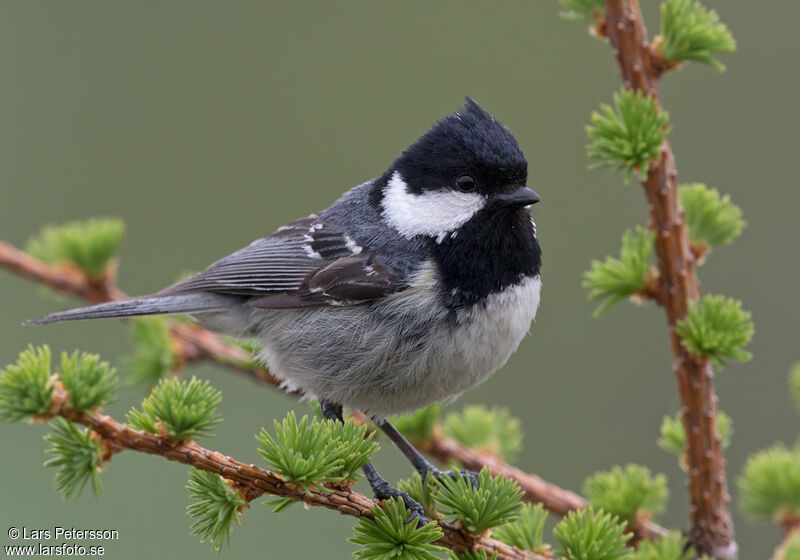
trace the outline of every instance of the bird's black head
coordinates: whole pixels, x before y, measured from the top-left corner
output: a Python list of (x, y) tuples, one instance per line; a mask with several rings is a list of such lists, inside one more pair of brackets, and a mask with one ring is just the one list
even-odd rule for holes
[(469, 98), (460, 110), (440, 120), (405, 151), (394, 163), (392, 170), (399, 172), (412, 193), (417, 194), (432, 190), (452, 189), (489, 195), (504, 192), (512, 185), (524, 185), (527, 179), (527, 162), (513, 134), (475, 101)]
[(468, 98), (465, 105), (457, 112), (442, 119), (402, 153), (380, 180), (375, 183), (374, 202), (380, 206), (385, 220), (405, 237), (426, 236), (441, 242), (479, 214), (498, 215), (520, 214), (525, 207), (539, 201), (539, 196), (525, 186), (527, 178), (527, 162), (511, 132), (474, 101)]
[(541, 255), (531, 214), (524, 208), (539, 201), (539, 196), (525, 186), (527, 178), (527, 162), (511, 132), (469, 97), (464, 106), (457, 112), (439, 121), (404, 152), (374, 185), (374, 202), (386, 223), (406, 239), (427, 240), (432, 257), (437, 263), (447, 307), (457, 307), (482, 301), (486, 296), (535, 277), (539, 270)]

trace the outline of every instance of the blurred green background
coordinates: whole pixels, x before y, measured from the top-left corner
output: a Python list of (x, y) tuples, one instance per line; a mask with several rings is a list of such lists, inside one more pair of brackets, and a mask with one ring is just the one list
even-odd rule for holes
[[(637, 462), (668, 474), (672, 496), (663, 524), (686, 526), (685, 482), (674, 458), (655, 447), (659, 423), (678, 406), (662, 311), (622, 304), (597, 321), (579, 283), (591, 260), (617, 251), (623, 229), (647, 221), (642, 189), (608, 172), (587, 172), (584, 127), (592, 110), (620, 86), (618, 72), (608, 46), (589, 38), (584, 25), (560, 20), (556, 1), (476, 2), (22, 2), (2, 0), (0, 16), (0, 238), (21, 246), (42, 224), (98, 215), (120, 216), (129, 227), (121, 254), (120, 285), (132, 295), (152, 292), (294, 219), (328, 206), (344, 189), (377, 175), (434, 120), (460, 107), (464, 96), (471, 95), (513, 130), (530, 161), (530, 183), (544, 198), (534, 210), (544, 251), (543, 301), (533, 331), (503, 371), (456, 403), (479, 402), (508, 407), (525, 426), (525, 446), (518, 465), (565, 487), (579, 489), (585, 476), (616, 463)], [(787, 399), (786, 377), (790, 364), (800, 358), (797, 340), (798, 295), (796, 154), (800, 91), (794, 36), (800, 3), (709, 0), (739, 40), (739, 53), (725, 56), (726, 74), (695, 65), (665, 77), (662, 93), (674, 126), (672, 138), (682, 181), (708, 181), (742, 205), (749, 225), (739, 242), (716, 251), (701, 270), (703, 289), (741, 298), (756, 320), (752, 363), (728, 365), (716, 378), (722, 408), (735, 419), (735, 435), (727, 456), (732, 486), (747, 454), (778, 439), (792, 443), (799, 422)], [(218, 557), (189, 533), (185, 467), (131, 452), (115, 456), (104, 475), (105, 496), (64, 501), (53, 491), (53, 472), (42, 467), (45, 426), (0, 425), (3, 458), (0, 485), (0, 544), (8, 544), (7, 527), (67, 526), (117, 528), (121, 540), (107, 543), (108, 558)], [(0, 364), (10, 363), (27, 343), (48, 343), (57, 351), (76, 348), (98, 352), (114, 362), (129, 346), (125, 325), (112, 321), (23, 329), (22, 320), (74, 304), (46, 298), (40, 288), (0, 270)], [(254, 502), (223, 558), (347, 558), (353, 519), (295, 506), (281, 516)], [(258, 461), (253, 434), (297, 403), (221, 369), (197, 366), (193, 371), (224, 391), (223, 423), (209, 446), (247, 461)], [(780, 536), (776, 527), (748, 523), (737, 513), (736, 528), (743, 559), (768, 557)], [(411, 472), (397, 452), (386, 448), (377, 458), (378, 468), (394, 480)], [(129, 389), (110, 410), (118, 419), (144, 392)], [(657, 2), (643, 1), (652, 36), (657, 28)]]

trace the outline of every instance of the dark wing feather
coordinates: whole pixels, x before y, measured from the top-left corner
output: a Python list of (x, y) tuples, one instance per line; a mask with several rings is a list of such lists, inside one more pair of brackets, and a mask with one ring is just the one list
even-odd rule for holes
[(393, 275), (377, 261), (374, 256), (366, 252), (340, 258), (310, 274), (296, 292), (289, 294), (268, 295), (251, 301), (250, 304), (259, 308), (291, 308), (354, 303), (382, 298), (402, 288)]
[(206, 270), (162, 290), (158, 295), (170, 295), (206, 292), (252, 297), (249, 304), (263, 308), (293, 308), (357, 302), (382, 297), (398, 289), (397, 283), (391, 273), (367, 250), (357, 247), (351, 239), (338, 228), (327, 223), (315, 214), (307, 218), (296, 221), (209, 266)]

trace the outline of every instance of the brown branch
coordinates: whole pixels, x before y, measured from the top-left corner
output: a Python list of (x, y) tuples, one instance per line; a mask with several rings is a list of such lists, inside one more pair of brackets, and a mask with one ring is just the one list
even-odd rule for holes
[(208, 360), (225, 366), (249, 377), (258, 382), (264, 383), (279, 388), (280, 382), (267, 369), (253, 365), (253, 356), (242, 348), (227, 342), (217, 335), (197, 325), (189, 325), (173, 320), (168, 320), (167, 325), (171, 336), (177, 346), (177, 356), (179, 367), (186, 364)]
[(784, 537), (789, 537), (792, 533), (800, 531), (800, 515), (785, 514), (778, 516), (778, 521), (780, 526), (784, 533)]
[[(118, 422), (109, 416), (95, 413), (86, 413), (65, 407), (62, 401), (53, 414), (88, 427), (103, 440), (106, 448), (115, 452), (127, 449), (158, 456), (203, 470), (215, 473), (234, 484), (245, 499), (251, 501), (266, 493), (295, 500), (313, 506), (331, 509), (357, 518), (372, 517), (371, 511), (377, 502), (357, 492), (343, 489), (328, 489), (322, 490), (312, 487), (304, 488), (284, 481), (276, 474), (253, 464), (247, 464), (215, 451), (205, 448), (190, 440), (178, 442), (157, 435), (135, 430)], [(488, 537), (475, 537), (463, 531), (454, 523), (438, 522), (444, 536), (435, 543), (460, 553), (471, 548), (485, 550), (490, 557), (496, 552), (498, 560), (544, 560), (548, 557), (524, 551)]]
[(654, 301), (660, 305), (663, 305), (665, 299), (664, 288), (659, 271), (653, 268), (652, 267), (650, 273), (643, 288), (637, 293), (630, 298), (634, 303), (641, 304), (645, 303), (650, 300)]
[[(548, 511), (563, 516), (570, 510), (582, 508), (588, 503), (581, 496), (545, 481), (536, 475), (527, 473), (492, 455), (479, 453), (443, 436), (438, 429), (427, 441), (414, 443), (420, 450), (430, 454), (445, 464), (456, 460), (469, 469), (477, 471), (488, 465), (495, 474), (502, 474), (516, 480), (525, 494), (526, 501), (542, 503)], [(168, 327), (178, 352), (177, 360), (179, 365), (207, 360), (227, 366), (257, 381), (276, 387), (281, 385), (266, 369), (252, 365), (252, 355), (197, 325), (188, 325), (168, 318)], [(6, 243), (0, 241), (0, 265), (22, 276), (51, 287), (63, 293), (85, 298), (87, 279), (82, 273), (56, 265), (47, 265)], [(666, 535), (668, 531), (649, 520), (637, 525), (633, 530), (637, 535), (654, 538)], [(115, 288), (106, 292), (104, 301), (122, 298), (126, 295)], [(359, 421), (369, 423), (369, 418), (357, 412), (354, 417)]]
[(121, 299), (126, 296), (114, 287), (114, 273), (109, 273), (98, 279), (90, 279), (81, 271), (75, 267), (65, 266), (55, 266), (47, 264), (5, 242), (0, 241), (0, 265), (21, 276), (46, 285), (56, 291), (85, 299), (93, 303), (99, 303), (116, 299)]
[[(534, 503), (540, 503), (550, 512), (563, 516), (570, 511), (585, 507), (588, 503), (586, 499), (570, 491), (547, 482), (535, 474), (527, 473), (491, 454), (476, 451), (442, 435), (437, 428), (428, 440), (415, 444), (420, 450), (431, 455), (446, 464), (455, 459), (468, 470), (478, 471), (484, 467), (489, 467), (494, 475), (503, 475), (516, 481), (525, 494), (524, 500)], [(649, 520), (642, 520), (632, 529), (637, 536), (651, 539), (667, 536), (670, 532)]]
[(790, 543), (790, 541), (798, 535), (800, 535), (800, 516), (794, 515), (784, 515), (782, 516), (778, 516), (778, 521), (784, 533), (784, 537), (782, 541), (775, 550), (771, 560), (783, 560), (785, 556), (785, 552)]
[[(676, 167), (669, 141), (665, 140), (661, 148), (661, 157), (651, 162), (646, 179), (642, 183), (647, 199), (652, 227), (656, 234), (656, 249), (663, 296), (662, 304), (666, 315), (673, 357), (673, 369), (678, 381), (687, 446), (691, 527), (689, 533), (690, 541), (699, 553), (705, 553), (719, 559), (735, 559), (738, 553), (734, 535), (720, 437), (716, 428), (717, 400), (713, 386), (713, 372), (709, 361), (690, 355), (681, 345), (675, 330), (676, 323), (686, 315), (690, 302), (698, 298), (699, 284), (695, 271), (695, 259), (690, 248), (683, 210), (678, 200)], [(624, 85), (653, 95), (660, 106), (659, 77), (664, 68), (662, 63), (654, 57), (654, 50), (649, 43), (638, 0), (606, 0), (606, 32), (619, 65)]]

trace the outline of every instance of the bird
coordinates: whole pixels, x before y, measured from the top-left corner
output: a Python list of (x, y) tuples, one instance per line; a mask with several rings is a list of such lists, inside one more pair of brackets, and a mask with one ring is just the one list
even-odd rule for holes
[[(326, 209), (278, 228), (275, 232), (211, 264), (208, 268), (151, 295), (57, 312), (27, 323), (38, 324), (85, 319), (185, 314), (205, 328), (225, 335), (256, 340), (261, 347), (260, 358), (287, 389), (318, 400), (325, 418), (343, 422), (343, 409), (365, 412), (410, 461), (421, 476), (443, 476), (389, 423), (389, 416), (411, 412), (436, 402), (449, 402), (478, 385), (503, 366), (529, 331), (539, 306), (541, 285), (541, 251), (530, 206), (540, 201), (540, 195), (527, 187), (528, 163), (511, 131), (468, 96), (462, 108), (439, 120), (400, 154), (382, 175), (352, 188)], [(377, 499), (401, 497), (414, 518), (421, 522), (425, 514), (418, 503), (384, 479), (370, 462), (362, 469)]]

